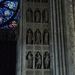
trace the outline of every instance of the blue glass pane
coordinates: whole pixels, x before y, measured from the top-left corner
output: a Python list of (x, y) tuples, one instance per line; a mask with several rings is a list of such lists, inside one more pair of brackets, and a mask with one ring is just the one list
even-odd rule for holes
[(1, 3), (3, 0), (0, 0)]
[[(18, 0), (0, 0), (0, 24), (5, 23), (10, 20), (15, 13), (16, 9), (17, 11), (18, 4)], [(1, 28), (0, 26), (0, 29), (14, 29), (18, 27), (19, 14), (20, 16), (19, 12), (17, 13), (16, 14), (12, 20), (12, 21), (7, 23), (7, 24), (2, 26)]]
[(19, 19), (19, 17), (20, 13), (18, 12), (13, 20), (13, 21), (10, 22), (6, 25), (0, 28), (1, 29), (16, 29), (18, 26), (19, 21), (18, 23)]
[(9, 24), (2, 27), (0, 29), (16, 29), (18, 26), (18, 21), (17, 23), (14, 19), (14, 21), (11, 21)]
[(4, 22), (4, 18), (1, 14), (0, 17), (0, 24)]
[(11, 18), (14, 13), (14, 11), (10, 10), (9, 10), (6, 8), (1, 9), (3, 8), (0, 9), (2, 16), (6, 16), (4, 17), (9, 18), (7, 17)]
[(20, 13), (19, 10), (14, 19), (16, 19), (18, 21), (20, 17)]
[(18, 2), (17, 2), (8, 1), (4, 2), (5, 7), (9, 7), (7, 8), (11, 9), (15, 10), (17, 8), (18, 4)]

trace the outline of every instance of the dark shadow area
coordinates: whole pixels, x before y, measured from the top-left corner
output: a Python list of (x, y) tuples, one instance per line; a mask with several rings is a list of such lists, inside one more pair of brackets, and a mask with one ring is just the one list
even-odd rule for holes
[(15, 75), (16, 71), (15, 72), (16, 68), (16, 43), (18, 42), (13, 41), (15, 42), (8, 42), (4, 41), (6, 42), (0, 42), (0, 75)]

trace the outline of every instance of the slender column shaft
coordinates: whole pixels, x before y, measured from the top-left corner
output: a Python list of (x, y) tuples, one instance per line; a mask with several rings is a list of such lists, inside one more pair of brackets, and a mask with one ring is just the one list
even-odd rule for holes
[(65, 58), (65, 51), (64, 53), (65, 49), (64, 47), (65, 43), (64, 40), (65, 42), (64, 36), (66, 36), (64, 33), (64, 29), (63, 28), (65, 24), (63, 23), (61, 22), (63, 22), (62, 17), (63, 16), (62, 11), (64, 9), (61, 9), (65, 7), (62, 7), (63, 1), (61, 0), (59, 0), (59, 13), (60, 17), (59, 15), (60, 25), (60, 36), (61, 48), (61, 55), (62, 53), (61, 58), (63, 60), (60, 60), (62, 64), (61, 63), (62, 67), (62, 75), (66, 75), (66, 67), (65, 63), (66, 65)]
[(51, 70), (53, 75), (56, 75), (56, 70), (55, 61), (56, 63), (55, 58), (55, 53), (54, 40), (54, 25), (53, 18), (54, 20), (53, 13), (53, 0), (50, 0), (50, 30), (51, 28), (50, 37), (51, 35), (50, 43), (52, 47), (51, 46), (52, 50), (51, 52), (52, 54), (52, 58), (51, 62), (53, 63), (52, 66), (52, 70)]
[(58, 51), (58, 44), (57, 39), (58, 41), (57, 34), (57, 30), (56, 17), (56, 4), (55, 0), (53, 0), (53, 26), (54, 34), (53, 32), (54, 36), (54, 48), (55, 52), (54, 50), (55, 58), (55, 74), (58, 75), (59, 75), (59, 61), (58, 54), (59, 56)]
[(22, 47), (23, 49), (22, 38), (22, 31), (23, 33), (22, 29), (22, 25), (23, 21), (22, 16), (23, 18), (22, 14), (23, 15), (22, 13), (23, 9), (22, 11), (22, 6), (23, 0), (20, 0), (20, 17), (19, 30), (19, 36), (17, 44), (17, 49), (16, 54), (17, 52), (16, 56), (17, 54), (17, 59), (16, 63), (17, 61), (16, 66), (16, 75), (22, 75), (22, 49), (23, 51)]

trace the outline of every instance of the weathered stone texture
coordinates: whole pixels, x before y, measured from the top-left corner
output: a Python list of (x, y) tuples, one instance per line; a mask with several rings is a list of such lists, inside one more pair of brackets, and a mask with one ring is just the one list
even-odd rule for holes
[[(25, 21), (26, 20), (25, 17), (22, 17), (26, 15), (25, 14), (26, 10), (23, 10), (21, 9), (21, 17), (20, 21), (21, 19), (20, 24), (20, 34), (19, 43), (20, 41), (19, 45), (19, 49), (18, 50), (20, 51), (16, 52), (20, 54), (17, 55), (17, 66), (18, 66), (16, 71), (17, 71), (16, 75), (24, 75), (26, 74), (24, 73), (29, 74), (28, 71), (25, 71), (26, 66), (25, 65), (25, 56), (27, 55), (24, 54), (26, 49), (26, 52), (31, 49), (31, 52), (34, 48), (36, 51), (34, 53), (38, 50), (40, 51), (42, 49), (46, 50), (44, 51), (48, 50), (48, 46), (45, 46), (47, 47), (40, 45), (42, 46), (38, 46), (34, 45), (34, 47), (32, 46), (26, 46), (25, 40), (26, 42), (25, 38), (26, 40), (25, 33), (26, 35), (25, 31), (29, 28), (30, 28), (31, 25), (28, 25)], [(64, 33), (67, 33), (67, 37), (69, 38), (70, 43), (70, 47), (68, 48), (71, 52), (72, 50), (72, 54), (71, 57), (73, 57), (74, 68), (73, 66), (75, 72), (75, 28), (74, 24), (75, 26), (74, 22), (75, 14), (73, 14), (72, 0), (68, 0), (66, 1), (65, 3), (66, 7), (64, 8), (66, 8), (65, 12), (67, 12), (66, 15), (67, 17), (66, 22), (67, 20), (66, 24), (68, 28), (66, 30), (69, 28), (69, 31)], [(38, 28), (41, 30), (40, 28), (43, 26), (39, 24), (33, 23), (36, 24), (35, 27), (34, 29), (33, 27), (35, 26), (33, 24), (31, 28), (33, 29), (33, 32), (36, 30), (35, 28)], [(22, 8), (26, 6), (23, 4), (22, 6), (22, 0), (21, 2), (21, 8)], [(68, 7), (66, 4), (66, 2), (67, 2), (68, 3), (67, 1), (69, 1)], [(57, 36), (55, 31), (57, 30), (54, 31), (55, 35), (54, 36), (56, 37)], [(59, 73), (57, 69), (57, 73), (56, 75), (60, 75), (58, 73)], [(57, 58), (56, 56), (57, 60), (58, 60), (57, 56), (58, 58), (58, 54), (56, 54)], [(57, 43), (54, 45), (56, 45), (55, 48), (57, 48)], [(58, 63), (58, 61), (56, 65), (60, 65)], [(70, 74), (67, 75), (74, 75), (70, 73)], [(55, 64), (54, 66), (54, 70), (55, 70)], [(54, 42), (57, 42), (56, 38), (55, 39), (56, 41)], [(75, 12), (75, 8), (74, 6), (74, 10)], [(44, 25), (43, 30), (45, 26), (46, 25)], [(56, 26), (54, 26), (55, 28), (56, 30)], [(58, 66), (56, 66), (57, 68), (58, 70)], [(70, 64), (69, 64), (70, 66), (72, 65)], [(32, 74), (34, 73), (32, 72), (31, 72)], [(66, 75), (66, 73), (63, 74)], [(43, 73), (46, 75), (44, 72)], [(26, 25), (27, 24), (27, 28)], [(56, 71), (52, 71), (54, 72)], [(62, 73), (60, 74), (62, 75)], [(52, 74), (54, 75), (56, 74)], [(41, 26), (38, 26), (39, 25)], [(44, 52), (43, 53), (44, 55)], [(70, 60), (71, 62), (71, 59)], [(54, 60), (53, 61), (54, 63)]]
[[(70, 40), (72, 53), (73, 60), (74, 66), (74, 72), (75, 70), (75, 1), (73, 0), (73, 2), (71, 0), (69, 1), (72, 2), (72, 3), (71, 5), (70, 3), (69, 11), (70, 9), (69, 17), (70, 15), (70, 20), (69, 21), (70, 23), (69, 22), (70, 27)], [(73, 4), (73, 8), (72, 5)]]

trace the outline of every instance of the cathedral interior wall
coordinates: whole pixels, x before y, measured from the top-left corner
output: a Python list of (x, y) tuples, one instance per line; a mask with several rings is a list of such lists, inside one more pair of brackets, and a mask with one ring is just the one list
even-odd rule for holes
[[(65, 0), (67, 1), (64, 0), (64, 11), (63, 22), (62, 24), (59, 22), (57, 22), (59, 28), (59, 24), (60, 23), (61, 27), (63, 23), (65, 25), (64, 27), (64, 31), (61, 28), (61, 32), (60, 29), (58, 30), (55, 29), (56, 25), (55, 20), (56, 22), (54, 15), (53, 18), (52, 17), (52, 14), (55, 15), (55, 8), (53, 7), (50, 9), (49, 9), (49, 5), (44, 3), (44, 4), (40, 2), (40, 4), (36, 2), (34, 3), (36, 4), (32, 3), (32, 0), (31, 1), (29, 5), (29, 3), (25, 1), (26, 2), (22, 2), (22, 6), (20, 7), (24, 9), (23, 10), (21, 9), (21, 17), (22, 16), (21, 20), (20, 24), (21, 22), (20, 39), (20, 43), (22, 43), (22, 46), (21, 44), (19, 49), (20, 51), (19, 56), (20, 60), (19, 58), (19, 63), (16, 65), (19, 65), (18, 69), (16, 70), (18, 70), (17, 75), (30, 75), (31, 72), (31, 75), (39, 74), (39, 75), (43, 74), (44, 75), (49, 75), (51, 73), (50, 70), (51, 69), (53, 75), (74, 75), (73, 72), (74, 72), (73, 69), (75, 70), (75, 41), (74, 43), (75, 38), (74, 23), (73, 10), (72, 5), (72, 1), (70, 0)], [(51, 58), (50, 64), (48, 66), (50, 67), (45, 66), (43, 62), (43, 61), (46, 62), (43, 60), (43, 55), (46, 59), (45, 53), (48, 52), (48, 58)], [(40, 13), (43, 14), (41, 13), (45, 10), (43, 9), (47, 9), (47, 13), (48, 12), (50, 11), (50, 13), (51, 14), (49, 18), (51, 17), (51, 21), (49, 21), (47, 14), (44, 21), (43, 19), (44, 19)], [(39, 58), (41, 58), (42, 60), (41, 65), (36, 65), (38, 64), (36, 58), (34, 57), (38, 57), (38, 53), (39, 54)], [(64, 37), (66, 41), (64, 43), (62, 39), (62, 43), (60, 42), (60, 38), (63, 39), (63, 36), (60, 35), (63, 33), (63, 31), (65, 36), (66, 37)], [(29, 63), (29, 66), (28, 64), (28, 60), (29, 56), (31, 59), (34, 59), (33, 62)], [(31, 18), (26, 18), (28, 13), (32, 13)], [(41, 16), (41, 20), (40, 17), (36, 19), (35, 13), (37, 12), (38, 17), (39, 16)], [(52, 30), (53, 26), (52, 23), (52, 18), (53, 20), (55, 27), (54, 25), (54, 31)], [(53, 53), (54, 48), (55, 46), (56, 52), (55, 50), (55, 55), (52, 55), (54, 52)], [(48, 37), (46, 37), (47, 39), (46, 39), (42, 36), (45, 36), (46, 32)], [(56, 53), (58, 53), (58, 48), (61, 54), (57, 55)], [(61, 55), (62, 54), (66, 54), (66, 55), (61, 57), (58, 55)], [(62, 48), (63, 45), (61, 44), (65, 43), (65, 46)], [(65, 52), (61, 51), (61, 49), (63, 50), (67, 50)], [(57, 20), (59, 21), (59, 17), (57, 17)], [(59, 42), (59, 47), (57, 48), (58, 45), (57, 45)], [(59, 38), (57, 35), (55, 34), (59, 34)], [(58, 41), (57, 43), (57, 39), (56, 41), (57, 37), (58, 37)], [(67, 64), (65, 66), (65, 60)], [(61, 66), (63, 61), (63, 64), (64, 62), (63, 66)], [(51, 12), (50, 10), (51, 10), (54, 12), (54, 13)], [(50, 40), (51, 38), (51, 42), (47, 42), (50, 41), (49, 38)], [(63, 59), (61, 63), (61, 58)], [(33, 63), (34, 63), (34, 65), (30, 65)], [(41, 34), (41, 38), (39, 38), (40, 36)], [(45, 39), (46, 41), (42, 40)], [(38, 37), (38, 38), (36, 37), (37, 35)], [(52, 49), (51, 50), (51, 51), (48, 50)], [(51, 28), (50, 26), (51, 23)], [(58, 33), (56, 32), (59, 31)], [(31, 0), (27, 0), (29, 1)], [(56, 0), (52, 0), (54, 1)], [(53, 10), (52, 9), (52, 8), (54, 9)], [(32, 37), (30, 38), (28, 37)], [(49, 53), (50, 51), (50, 55)], [(59, 60), (58, 57), (59, 56)], [(66, 56), (66, 58), (64, 57)], [(73, 60), (72, 58), (73, 56)], [(60, 63), (60, 67), (59, 65)], [(64, 71), (63, 69), (64, 67)], [(58, 15), (58, 12), (57, 13)], [(32, 38), (33, 37), (33, 40)], [(52, 42), (53, 41), (55, 42)], [(29, 55), (30, 53), (30, 56)]]

